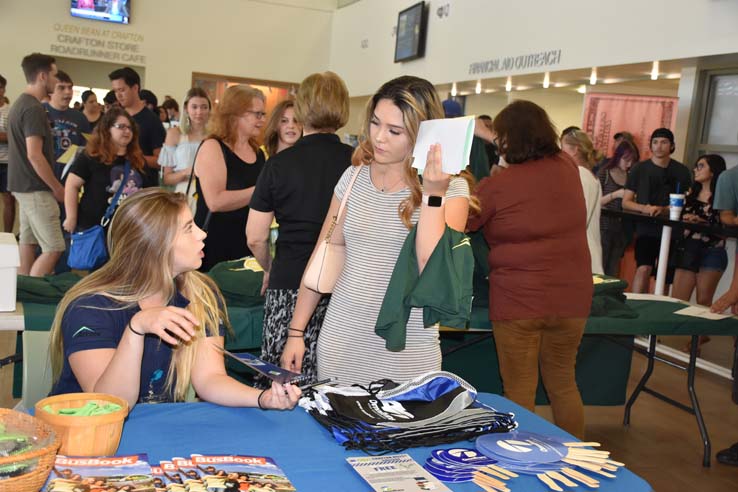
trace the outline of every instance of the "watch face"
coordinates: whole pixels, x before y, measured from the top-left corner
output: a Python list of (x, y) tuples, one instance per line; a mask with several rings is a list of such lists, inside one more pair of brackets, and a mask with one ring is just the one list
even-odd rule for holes
[(428, 197), (428, 206), (433, 207), (439, 207), (441, 206), (443, 201), (442, 198), (443, 197), (431, 195), (429, 196)]

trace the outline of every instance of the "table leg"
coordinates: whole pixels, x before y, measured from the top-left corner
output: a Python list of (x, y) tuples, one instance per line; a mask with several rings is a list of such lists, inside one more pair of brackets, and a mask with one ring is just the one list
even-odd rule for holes
[(688, 390), (694, 413), (696, 417), (699, 429), (703, 442), (704, 453), (703, 458), (703, 467), (710, 467), (711, 451), (711, 445), (709, 437), (699, 404), (694, 385), (694, 381), (696, 369), (696, 365), (697, 353), (699, 349), (699, 335), (692, 335), (690, 358), (687, 369), (688, 377)]
[(625, 406), (624, 419), (623, 424), (627, 426), (630, 424), (630, 419), (631, 409), (633, 405), (648, 381), (653, 371), (657, 337), (654, 335), (649, 335), (649, 347), (647, 353), (647, 367), (641, 379), (634, 390)]
[(733, 377), (733, 403), (738, 404), (738, 337), (733, 337), (733, 369), (732, 373)]

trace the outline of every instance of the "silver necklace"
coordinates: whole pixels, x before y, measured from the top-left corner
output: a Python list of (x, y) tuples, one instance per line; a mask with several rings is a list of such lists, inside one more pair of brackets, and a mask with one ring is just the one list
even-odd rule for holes
[(385, 177), (383, 174), (383, 180), (382, 185), (380, 188), (380, 193), (384, 193), (393, 188), (405, 177), (403, 175), (390, 186), (389, 187), (385, 186)]

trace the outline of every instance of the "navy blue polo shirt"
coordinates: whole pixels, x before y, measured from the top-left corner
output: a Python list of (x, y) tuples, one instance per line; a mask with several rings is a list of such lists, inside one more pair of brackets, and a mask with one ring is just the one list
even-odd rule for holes
[[(96, 294), (82, 297), (72, 302), (63, 316), (61, 325), (64, 351), (64, 363), (59, 381), (53, 387), (50, 395), (70, 393), (83, 391), (74, 374), (69, 363), (69, 356), (75, 352), (94, 349), (116, 349), (129, 322), (135, 314), (141, 310), (138, 304), (128, 307), (122, 307), (120, 303), (102, 294)], [(165, 384), (172, 357), (172, 348), (155, 335), (147, 334), (145, 336), (140, 378), (139, 402), (173, 402), (173, 393), (165, 390)], [(168, 305), (183, 308), (189, 304), (189, 300), (177, 292)]]

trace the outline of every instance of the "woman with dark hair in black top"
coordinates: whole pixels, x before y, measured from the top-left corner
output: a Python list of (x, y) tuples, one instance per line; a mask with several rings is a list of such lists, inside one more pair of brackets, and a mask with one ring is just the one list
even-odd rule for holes
[[(728, 264), (724, 238), (715, 235), (684, 229), (683, 236), (677, 245), (675, 255), (676, 270), (671, 295), (677, 299), (690, 300), (693, 292), (696, 288), (696, 302), (701, 305), (710, 306), (717, 286)], [(721, 173), (726, 170), (726, 162), (721, 156), (714, 154), (700, 156), (694, 168), (694, 183), (687, 194), (681, 220), (685, 222), (720, 225), (719, 210), (713, 209), (716, 184)], [(710, 337), (700, 336), (700, 345), (708, 341)]]

